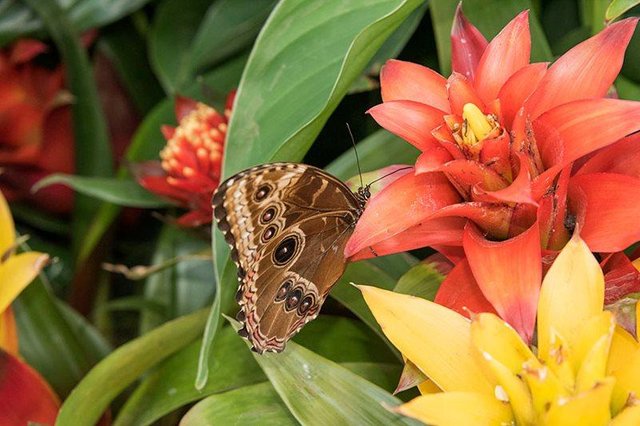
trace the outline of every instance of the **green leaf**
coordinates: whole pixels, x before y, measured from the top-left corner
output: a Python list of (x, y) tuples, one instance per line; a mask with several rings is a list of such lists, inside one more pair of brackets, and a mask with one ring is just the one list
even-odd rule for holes
[[(210, 260), (184, 260), (151, 276), (145, 282), (144, 293), (145, 299), (166, 307), (165, 315), (159, 315), (155, 312), (145, 311), (141, 317), (140, 326), (140, 332), (144, 333), (168, 320), (194, 311), (208, 305), (212, 299), (214, 286), (214, 281), (212, 265)], [(152, 264), (161, 264), (181, 257), (209, 249), (208, 242), (194, 237), (193, 233), (167, 224), (162, 230), (152, 260)]]
[(640, 101), (640, 84), (634, 82), (622, 76), (619, 76), (616, 81), (615, 86), (620, 97), (620, 98), (630, 100)]
[(390, 411), (386, 408), (398, 405), (402, 402), (386, 391), (341, 366), (318, 355), (293, 342), (289, 342), (285, 351), (279, 354), (266, 353), (262, 355), (254, 354), (254, 357), (269, 379), (276, 391), (299, 422), (304, 425), (353, 424), (415, 424), (417, 423)]
[(206, 398), (190, 409), (180, 422), (181, 426), (196, 426), (220, 424), (220, 425), (235, 424), (263, 426), (298, 425), (298, 424), (269, 382), (264, 382), (256, 385), (233, 390)]
[[(60, 51), (65, 67), (67, 85), (74, 98), (72, 106), (75, 147), (76, 171), (77, 175), (94, 176), (110, 176), (113, 172), (111, 148), (107, 132), (107, 127), (97, 93), (97, 89), (87, 54), (69, 18), (55, 0), (24, 0), (27, 4), (37, 12)], [(94, 201), (84, 197), (76, 197), (75, 201), (72, 240), (72, 246), (77, 257), (82, 252), (81, 248), (91, 220), (98, 207)]]
[(416, 296), (433, 301), (440, 285), (445, 277), (435, 269), (432, 265), (425, 263), (420, 263), (411, 269), (401, 277), (394, 289), (394, 292)]
[[(102, 0), (89, 0), (75, 1), (55, 0), (59, 7), (64, 10), (74, 28), (78, 31), (82, 31), (98, 27), (114, 22), (144, 6), (150, 0), (134, 0), (124, 1), (112, 0), (108, 1)], [(45, 29), (46, 24), (28, 7), (20, 1), (10, 0), (0, 0), (0, 46), (20, 37), (30, 36)]]
[(253, 359), (246, 345), (230, 326), (221, 329), (218, 344), (213, 351), (213, 356), (209, 363), (210, 379), (205, 387), (199, 391), (195, 389), (194, 384), (199, 351), (201, 342), (195, 341), (170, 357), (161, 364), (137, 387), (120, 412), (113, 426), (138, 425), (147, 425), (178, 408), (212, 394), (222, 393), (232, 389), (243, 387), (245, 390), (247, 385), (264, 381), (266, 378), (257, 364)]
[(224, 165), (225, 176), (261, 162), (276, 160), (298, 161), (302, 158), (328, 118), (351, 84), (359, 75), (382, 44), (422, 1), (416, 0), (379, 0), (366, 2), (335, 0), (320, 2), (301, 2), (294, 0), (282, 0), (274, 10), (255, 43), (239, 88), (228, 134)]
[(102, 30), (97, 45), (97, 49), (106, 56), (115, 68), (122, 83), (131, 99), (142, 116), (146, 115), (156, 104), (162, 100), (164, 93), (148, 62), (146, 40), (138, 31), (132, 20), (128, 19), (114, 24)]
[[(195, 76), (219, 64), (224, 60), (249, 49), (273, 6), (274, 0), (220, 0), (213, 3), (209, 0), (198, 0), (190, 2), (189, 7), (185, 8), (182, 0), (165, 0), (158, 8), (150, 35), (149, 48), (152, 65), (167, 94), (175, 94), (184, 91), (191, 83)], [(215, 85), (213, 90), (219, 90)]]
[(375, 319), (364, 301), (360, 292), (349, 283), (369, 285), (373, 285), (384, 289), (391, 290), (395, 287), (396, 280), (391, 277), (368, 261), (349, 264), (344, 274), (332, 290), (330, 296), (337, 300), (352, 312), (374, 331), (393, 349), (393, 347), (387, 340)]
[(96, 199), (127, 207), (150, 208), (158, 208), (170, 206), (171, 203), (157, 196), (141, 187), (138, 183), (132, 180), (127, 180), (112, 178), (88, 177), (72, 175), (58, 174), (53, 174), (39, 181), (33, 188), (34, 192), (53, 184), (61, 184), (72, 188), (78, 192)]
[[(227, 176), (251, 165), (274, 160), (300, 161), (328, 118), (348, 89), (383, 43), (422, 1), (418, 0), (379, 0), (367, 2), (332, 0), (321, 2), (301, 2), (294, 0), (281, 0), (270, 16), (257, 39), (242, 77), (229, 127), (225, 150), (223, 175)], [(228, 249), (215, 229), (212, 243), (218, 284), (223, 289), (217, 291), (205, 334), (198, 378), (198, 386), (202, 386), (207, 377), (205, 360), (215, 336), (221, 305), (230, 303), (221, 295), (232, 294), (230, 287), (235, 287), (234, 274), (224, 271), (229, 268)]]
[(276, 0), (219, 0), (211, 5), (203, 19), (191, 47), (191, 71), (205, 70), (219, 63), (223, 60), (245, 50), (251, 46), (275, 4)]
[[(360, 161), (360, 165), (363, 173), (379, 169), (392, 164), (413, 164), (420, 153), (415, 147), (398, 137), (384, 130), (379, 130), (358, 143), (356, 147)], [(348, 150), (332, 162), (326, 169), (327, 171), (343, 180), (348, 179), (358, 174), (354, 150)]]
[(378, 79), (372, 77), (378, 75), (382, 66), (387, 60), (397, 57), (403, 49), (411, 37), (421, 21), (428, 7), (428, 2), (425, 1), (421, 6), (414, 10), (411, 14), (384, 43), (365, 68), (363, 74), (353, 83), (349, 89), (349, 94), (372, 90), (379, 88), (379, 84)]
[(117, 349), (110, 355), (95, 366), (74, 389), (61, 407), (56, 424), (59, 426), (85, 424), (95, 424), (114, 398), (145, 372), (198, 337), (202, 333), (207, 313), (204, 309), (195, 313), (173, 320), (137, 339), (133, 340)]
[(381, 339), (372, 330), (362, 323), (353, 319), (335, 316), (321, 315), (313, 321), (307, 324), (293, 340), (300, 345), (326, 358), (339, 363), (357, 363), (361, 362), (372, 363), (394, 363), (398, 360)]
[(53, 295), (51, 295), (40, 276), (29, 285), (14, 302), (12, 306), (15, 312), (18, 329), (20, 352), (27, 362), (41, 373), (61, 397), (67, 395), (75, 385), (104, 354), (107, 349), (93, 331), (87, 330), (90, 326), (74, 314), (60, 311), (60, 305)]
[(625, 12), (638, 5), (640, 5), (640, 0), (612, 0), (608, 6), (605, 13), (605, 21), (610, 22), (622, 16)]
[[(513, 0), (508, 2), (501, 0), (465, 0), (463, 4), (464, 14), (482, 33), (489, 41), (512, 19), (523, 10), (532, 9), (531, 1), (527, 0)], [(430, 7), (431, 15), (435, 33), (441, 75), (448, 76), (451, 72), (451, 51), (450, 36), (453, 19), (458, 2), (447, 0), (430, 0)], [(532, 44), (531, 56), (532, 62), (548, 61), (552, 59), (551, 51), (537, 18), (534, 14), (530, 13), (530, 21)]]
[(190, 51), (193, 39), (197, 33), (199, 24), (211, 4), (210, 0), (192, 0), (186, 8), (183, 0), (165, 0), (159, 4), (155, 14), (155, 18), (149, 36), (149, 53), (152, 66), (167, 93), (174, 94), (180, 90), (182, 86), (190, 78), (191, 64)]

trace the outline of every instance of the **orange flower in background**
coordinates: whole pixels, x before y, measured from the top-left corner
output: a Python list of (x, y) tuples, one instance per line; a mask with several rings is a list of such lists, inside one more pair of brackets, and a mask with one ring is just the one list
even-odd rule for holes
[(36, 40), (23, 40), (14, 44), (11, 48), (0, 51), (0, 187), (10, 201), (28, 199), (37, 206), (51, 212), (62, 213), (70, 211), (73, 203), (73, 190), (61, 185), (54, 185), (35, 194), (30, 193), (31, 185), (47, 175), (54, 172), (74, 173), (74, 143), (69, 102), (70, 96), (64, 89), (62, 68), (49, 69), (35, 64), (32, 59), (46, 50), (46, 45)]
[(60, 405), (59, 398), (44, 379), (33, 369), (18, 358), (0, 349), (0, 425), (25, 425), (29, 424), (54, 425)]
[[(640, 129), (640, 102), (604, 98), (622, 67), (625, 50), (636, 26), (637, 18), (617, 22), (567, 52), (550, 66), (545, 63), (528, 63), (531, 45), (527, 11), (518, 15), (489, 43), (457, 10), (452, 32), (452, 59), (454, 72), (448, 79), (425, 67), (392, 59), (381, 70), (382, 103), (368, 111), (381, 126), (422, 150), (413, 171), (391, 183), (370, 200), (344, 252), (353, 260), (431, 246), (457, 263), (438, 293), (437, 301), (463, 312), (464, 307), (476, 312), (497, 312), (529, 342), (533, 334), (537, 299), (544, 267), (566, 243), (577, 223), (581, 226), (581, 236), (594, 252), (619, 252), (640, 239), (640, 167), (640, 134), (632, 134)], [(640, 290), (637, 274), (632, 281), (618, 282), (617, 296)]]
[(151, 161), (136, 165), (134, 171), (140, 185), (152, 192), (172, 200), (182, 207), (191, 210), (177, 219), (179, 225), (193, 227), (210, 223), (212, 219), (211, 197), (220, 182), (222, 156), (228, 123), (235, 94), (233, 91), (227, 98), (224, 114), (219, 113), (211, 107), (188, 98), (180, 97), (176, 99), (176, 116), (179, 122), (178, 127), (163, 126), (162, 131), (168, 143), (160, 153), (161, 161)]

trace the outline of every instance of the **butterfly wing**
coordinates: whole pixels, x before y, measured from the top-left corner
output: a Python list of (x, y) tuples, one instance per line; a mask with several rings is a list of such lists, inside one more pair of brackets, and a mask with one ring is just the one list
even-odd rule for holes
[(276, 163), (259, 166), (239, 173), (221, 184), (213, 198), (214, 216), (232, 250), (231, 256), (238, 268), (239, 288), (236, 298), (241, 307), (239, 317), (245, 324), (240, 333), (248, 338), (258, 352), (283, 350), (287, 340), (306, 323), (318, 315), (320, 308), (331, 288), (343, 273), (346, 262), (342, 253), (359, 215), (360, 203), (344, 183), (323, 171), (312, 166), (290, 163)]

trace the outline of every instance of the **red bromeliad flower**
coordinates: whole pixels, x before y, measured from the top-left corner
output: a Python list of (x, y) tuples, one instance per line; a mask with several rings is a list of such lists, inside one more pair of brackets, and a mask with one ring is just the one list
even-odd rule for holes
[(527, 339), (531, 338), (540, 283), (543, 272), (543, 256), (563, 248), (577, 222), (581, 228), (580, 235), (594, 252), (618, 252), (640, 239), (640, 166), (640, 135), (631, 135), (640, 129), (640, 102), (604, 98), (622, 66), (625, 49), (636, 26), (637, 18), (620, 21), (570, 50), (549, 67), (546, 63), (529, 64), (530, 40), (527, 11), (518, 15), (489, 43), (458, 9), (452, 31), (453, 73), (448, 79), (421, 65), (394, 60), (388, 62), (381, 71), (382, 103), (368, 111), (379, 124), (422, 150), (413, 172), (400, 177), (371, 199), (344, 251), (353, 260), (429, 246), (437, 249), (458, 263), (443, 284), (436, 300), (459, 311), (496, 311)]
[(178, 218), (179, 225), (194, 227), (212, 222), (211, 195), (220, 183), (221, 164), (225, 138), (235, 92), (231, 92), (227, 99), (224, 115), (219, 114), (215, 109), (191, 99), (180, 97), (176, 100), (176, 116), (179, 122), (178, 127), (163, 126), (162, 131), (168, 142), (160, 154), (162, 161), (151, 161), (137, 165), (135, 172), (139, 184), (150, 191), (174, 201), (179, 205), (191, 211)]
[(22, 40), (0, 53), (0, 187), (9, 200), (29, 199), (38, 207), (57, 213), (69, 212), (72, 207), (73, 195), (72, 189), (59, 185), (54, 185), (35, 194), (30, 193), (31, 185), (47, 175), (54, 172), (74, 173), (74, 143), (68, 94), (63, 88), (63, 70), (59, 67), (52, 70), (35, 64), (32, 60), (47, 49), (45, 44), (34, 40)]

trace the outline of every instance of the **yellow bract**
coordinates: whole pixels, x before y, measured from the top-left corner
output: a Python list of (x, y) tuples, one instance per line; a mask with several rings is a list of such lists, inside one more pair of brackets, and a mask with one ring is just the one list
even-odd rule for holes
[(570, 241), (549, 270), (542, 284), (538, 308), (538, 351), (530, 349), (513, 328), (495, 315), (487, 313), (474, 315), (471, 321), (448, 309), (426, 300), (370, 287), (360, 286), (366, 302), (387, 336), (396, 347), (443, 391), (423, 395), (397, 408), (399, 412), (429, 424), (444, 425), (472, 424), (483, 425), (515, 424), (520, 425), (623, 425), (640, 424), (640, 411), (635, 395), (640, 395), (640, 346), (635, 338), (615, 324), (614, 316), (603, 310), (604, 280), (600, 267), (586, 245), (577, 237)]
[(4, 196), (0, 192), (0, 347), (8, 352), (17, 354), (17, 337), (15, 327), (15, 321), (10, 306), (12, 302), (20, 293), (37, 275), (48, 260), (48, 255), (37, 252), (29, 252), (14, 254), (16, 243), (16, 236), (14, 224), (9, 208)]

